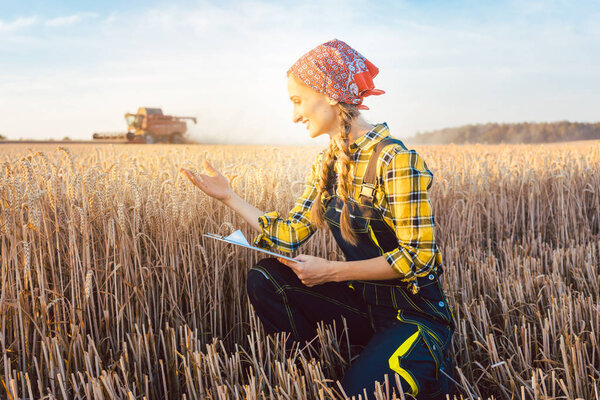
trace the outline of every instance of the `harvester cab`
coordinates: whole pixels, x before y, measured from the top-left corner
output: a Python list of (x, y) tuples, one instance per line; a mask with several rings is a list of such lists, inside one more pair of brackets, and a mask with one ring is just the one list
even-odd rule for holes
[(160, 108), (140, 107), (136, 114), (126, 113), (125, 117), (128, 127), (128, 131), (126, 135), (128, 141), (135, 143), (145, 143), (150, 144), (162, 142), (167, 143), (183, 143), (185, 140), (185, 135), (187, 131), (187, 125), (185, 120), (190, 120), (196, 123), (197, 121), (195, 117), (183, 117), (164, 115)]

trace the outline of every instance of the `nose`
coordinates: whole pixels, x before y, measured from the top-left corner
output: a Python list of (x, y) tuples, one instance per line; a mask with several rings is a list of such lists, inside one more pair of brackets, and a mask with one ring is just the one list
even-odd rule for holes
[(301, 121), (302, 120), (302, 116), (294, 109), (293, 114), (293, 122), (296, 123)]

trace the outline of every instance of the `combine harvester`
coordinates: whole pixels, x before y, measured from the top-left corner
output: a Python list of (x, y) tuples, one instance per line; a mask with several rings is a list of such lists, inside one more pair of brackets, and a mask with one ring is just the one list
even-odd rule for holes
[(160, 108), (139, 107), (137, 114), (126, 113), (125, 117), (128, 127), (128, 132), (119, 134), (103, 133), (93, 133), (93, 140), (123, 140), (129, 143), (144, 143), (148, 144), (161, 143), (184, 143), (187, 129), (186, 119), (192, 120), (195, 124), (197, 121), (195, 117), (181, 117), (164, 115)]

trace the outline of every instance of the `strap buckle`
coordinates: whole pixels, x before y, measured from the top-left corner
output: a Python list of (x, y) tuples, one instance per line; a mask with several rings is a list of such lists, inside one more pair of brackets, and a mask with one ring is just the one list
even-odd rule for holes
[(362, 183), (360, 195), (366, 197), (370, 199), (373, 199), (375, 190), (376, 189), (375, 185), (368, 183)]

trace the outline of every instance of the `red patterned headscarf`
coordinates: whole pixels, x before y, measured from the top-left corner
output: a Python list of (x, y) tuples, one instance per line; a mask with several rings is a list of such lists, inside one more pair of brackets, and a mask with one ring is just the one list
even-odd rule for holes
[(359, 109), (369, 110), (366, 106), (362, 105), (363, 98), (370, 95), (380, 95), (386, 92), (374, 88), (373, 79), (379, 72), (378, 68), (359, 53), (344, 42), (335, 39), (318, 46), (304, 55), (290, 67), (291, 73), (311, 88), (337, 101), (357, 105)]

